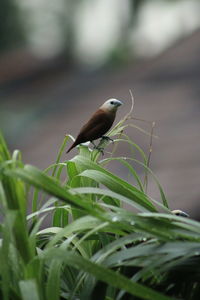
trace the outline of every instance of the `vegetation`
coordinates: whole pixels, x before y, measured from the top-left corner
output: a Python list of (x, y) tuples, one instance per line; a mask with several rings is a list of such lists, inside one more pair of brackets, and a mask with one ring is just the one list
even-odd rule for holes
[[(134, 144), (123, 132), (127, 125), (126, 122), (130, 116), (129, 114), (110, 131), (109, 135), (116, 137), (114, 147), (120, 142), (126, 142), (133, 148), (141, 154), (142, 160), (138, 161), (134, 158), (114, 157), (114, 152), (109, 158), (101, 159), (101, 154), (96, 150), (91, 151), (87, 146), (79, 146), (79, 154), (70, 160), (60, 161), (70, 136), (65, 137), (56, 162), (43, 172), (33, 166), (23, 164), (20, 152), (16, 149), (11, 156), (2, 135), (0, 139), (0, 196), (1, 210), (0, 277), (0, 298), (6, 300), (24, 300), (93, 299), (97, 300), (144, 299), (160, 300), (179, 299), (198, 299), (200, 287), (199, 281), (200, 245), (200, 223), (187, 218), (175, 216), (169, 210), (164, 192), (148, 166), (149, 160), (140, 147)], [(154, 178), (160, 192), (160, 201), (155, 200), (146, 194), (147, 176), (144, 182), (134, 169), (133, 164), (139, 164)], [(106, 165), (115, 160), (125, 166), (136, 184), (131, 185), (106, 169)], [(110, 141), (102, 140), (100, 146), (105, 146)], [(130, 209), (123, 208), (123, 204), (128, 204)], [(28, 200), (31, 204), (31, 212), (29, 207)]]
[(22, 18), (21, 17), (20, 10), (16, 1), (10, 0), (1, 0), (0, 18), (1, 22), (0, 31), (0, 41), (1, 39), (0, 48), (0, 52), (5, 51), (9, 49), (16, 48), (20, 46), (24, 43), (26, 39), (25, 34), (23, 27), (24, 27)]

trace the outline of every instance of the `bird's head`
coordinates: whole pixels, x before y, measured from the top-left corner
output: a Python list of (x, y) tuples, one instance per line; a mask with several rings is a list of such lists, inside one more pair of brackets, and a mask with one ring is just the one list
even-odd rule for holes
[(113, 98), (109, 99), (106, 101), (104, 103), (100, 108), (100, 109), (110, 112), (116, 112), (116, 111), (120, 105), (121, 106), (124, 103), (120, 102), (122, 101)]

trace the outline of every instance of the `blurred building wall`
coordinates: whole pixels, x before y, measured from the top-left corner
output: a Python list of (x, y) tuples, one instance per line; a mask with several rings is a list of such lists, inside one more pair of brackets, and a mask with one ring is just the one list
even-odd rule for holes
[[(36, 55), (33, 48), (17, 48), (0, 54), (0, 118), (1, 126), (11, 149), (19, 148), (22, 152), (24, 161), (45, 168), (54, 161), (59, 147), (66, 133), (76, 135), (80, 127), (95, 109), (108, 98), (113, 97), (124, 99), (125, 104), (118, 114), (118, 121), (130, 107), (130, 101), (129, 88), (133, 91), (136, 103), (134, 110), (134, 116), (147, 120), (156, 121), (156, 133), (160, 138), (153, 141), (153, 152), (151, 160), (151, 166), (166, 191), (171, 207), (185, 210), (193, 217), (198, 217), (199, 197), (199, 165), (200, 161), (199, 156), (200, 145), (199, 134), (199, 113), (200, 109), (199, 98), (200, 61), (199, 57), (200, 39), (200, 32), (189, 33), (181, 27), (182, 32), (187, 33), (187, 37), (180, 39), (169, 49), (158, 55), (139, 60), (132, 57), (133, 53), (126, 47), (115, 47), (109, 60), (105, 63), (89, 66), (74, 57), (65, 55), (48, 56), (49, 52), (45, 50), (42, 55)], [(122, 24), (126, 29), (127, 35), (134, 44), (134, 49), (150, 49), (153, 42), (143, 39), (139, 46), (138, 36), (133, 37), (128, 24), (130, 16), (125, 11), (120, 13), (125, 16), (117, 25)], [(133, 128), (126, 133), (147, 152), (149, 145), (149, 138)], [(125, 169), (114, 164), (112, 170), (127, 180), (134, 183)], [(150, 180), (149, 185), (149, 194), (159, 199), (157, 187)], [(118, 149), (117, 155), (132, 155), (127, 147), (121, 145)], [(187, 1), (175, 1), (171, 7), (180, 4), (187, 8)], [(76, 149), (67, 156), (63, 156), (63, 160), (67, 159), (76, 153)], [(135, 124), (150, 130), (144, 123)], [(165, 1), (161, 1), (162, 11), (164, 6)], [(189, 1), (197, 6), (197, 1)], [(45, 37), (45, 30), (40, 37)], [(118, 35), (124, 42), (123, 35)], [(195, 16), (192, 9), (190, 14)], [(46, 34), (47, 41), (50, 36)], [(41, 2), (37, 0), (36, 5)], [(152, 36), (156, 37), (156, 33)]]

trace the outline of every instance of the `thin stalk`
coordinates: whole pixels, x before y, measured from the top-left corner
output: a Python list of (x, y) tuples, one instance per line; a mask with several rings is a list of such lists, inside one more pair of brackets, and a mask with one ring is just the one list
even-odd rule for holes
[[(153, 144), (153, 133), (155, 126), (155, 122), (152, 122), (152, 124), (150, 136), (149, 151), (148, 157), (147, 160), (147, 167), (148, 169), (150, 165), (150, 161), (153, 147), (152, 148)], [(148, 183), (148, 172), (146, 169), (145, 173), (144, 182), (145, 193), (147, 193)]]

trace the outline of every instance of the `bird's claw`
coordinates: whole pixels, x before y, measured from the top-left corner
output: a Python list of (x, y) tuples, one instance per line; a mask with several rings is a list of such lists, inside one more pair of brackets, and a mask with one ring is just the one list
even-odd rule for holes
[(99, 147), (95, 145), (93, 149), (95, 150), (99, 150), (97, 151), (101, 152), (102, 155), (104, 155), (104, 148), (100, 147)]
[(97, 149), (102, 155), (103, 157), (104, 153), (104, 148), (97, 148)]
[(108, 141), (112, 141), (110, 142), (114, 143), (114, 140), (108, 136), (102, 136), (102, 139), (104, 139)]

